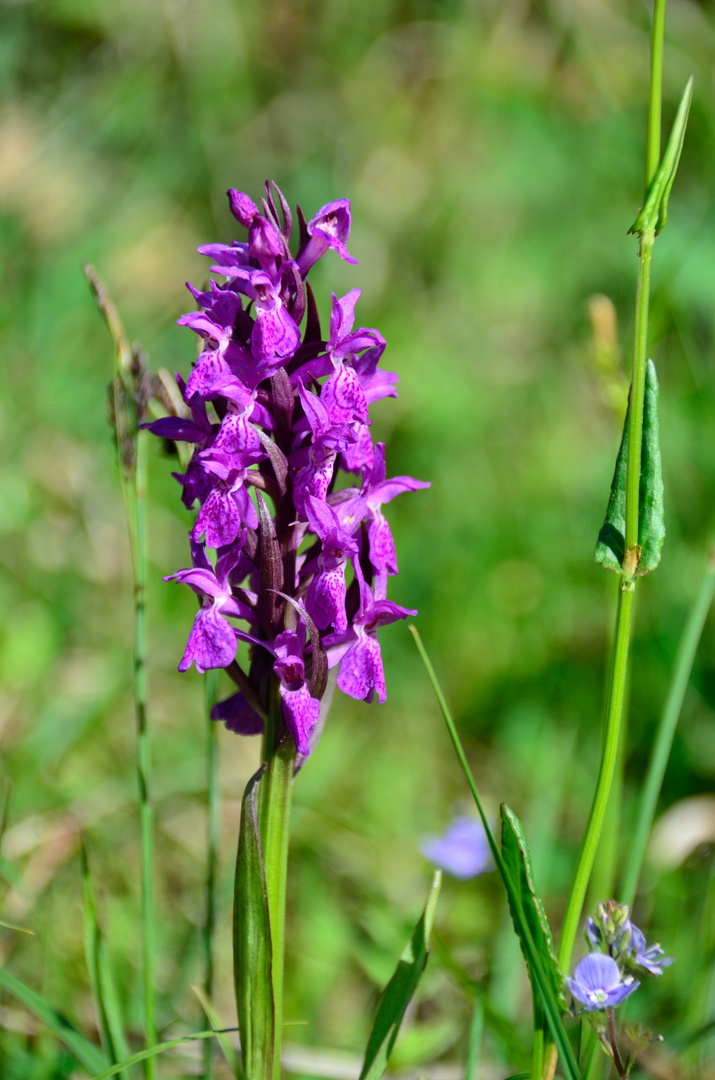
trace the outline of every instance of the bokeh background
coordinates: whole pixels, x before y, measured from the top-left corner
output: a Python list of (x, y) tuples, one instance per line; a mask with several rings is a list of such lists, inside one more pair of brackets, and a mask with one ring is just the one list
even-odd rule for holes
[[(11, 790), (3, 848), (0, 918), (35, 934), (0, 927), (1, 960), (91, 1034), (95, 1023), (83, 953), (78, 832), (85, 829), (95, 886), (130, 1031), (140, 1036), (138, 841), (131, 680), (130, 571), (122, 503), (105, 405), (112, 350), (79, 267), (94, 262), (153, 366), (189, 372), (195, 339), (174, 320), (193, 306), (183, 284), (206, 279), (197, 244), (241, 236), (224, 200), (230, 185), (258, 197), (268, 176), (310, 215), (333, 197), (352, 199), (354, 268), (328, 254), (311, 276), (325, 315), (330, 293), (360, 286), (359, 324), (378, 327), (388, 340), (386, 367), (400, 373), (400, 397), (376, 406), (373, 432), (388, 443), (388, 470), (429, 480), (433, 486), (389, 506), (401, 569), (390, 596), (420, 611), (418, 624), (445, 686), (491, 813), (506, 799), (525, 822), (549, 915), (557, 926), (595, 780), (615, 577), (592, 563), (625, 410), (637, 248), (626, 234), (641, 200), (650, 5), (636, 0), (145, 0), (7, 0), (0, 5), (0, 440), (0, 604), (5, 620), (0, 644), (2, 784)], [(389, 701), (370, 707), (337, 696), (323, 740), (296, 785), (289, 910), (288, 1043), (328, 1050), (333, 1075), (363, 1047), (374, 1004), (422, 904), (430, 873), (417, 844), (468, 807), (465, 788), (407, 628), (398, 624), (382, 632)], [(661, 378), (668, 536), (661, 568), (639, 588), (628, 735), (621, 796), (599, 858), (592, 901), (615, 893), (638, 792), (684, 619), (703, 573), (713, 522), (715, 467), (713, 301), (715, 294), (715, 10), (709, 0), (670, 0), (665, 69), (666, 127), (689, 72), (696, 76), (695, 100), (667, 228), (656, 245), (651, 350)], [(150, 713), (157, 833), (159, 1023), (166, 1036), (203, 1024), (190, 984), (199, 982), (207, 810), (201, 677), (176, 672), (195, 607), (190, 592), (160, 578), (186, 565), (188, 518), (157, 439), (150, 465)], [(668, 1036), (657, 1075), (709, 1075), (712, 1043), (686, 1039), (714, 1017), (715, 639), (708, 625), (687, 696), (635, 915), (678, 961), (630, 1010)], [(498, 882), (487, 874), (467, 885), (447, 880), (437, 914), (438, 944), (394, 1061), (409, 1070), (464, 1060), (471, 1005), (465, 974), (489, 990), (483, 1076), (503, 1077), (528, 1067), (529, 993)], [(216, 1004), (231, 1024), (230, 889), (240, 795), (258, 760), (258, 744), (220, 732), (223, 832)], [(0, 1072), (13, 1080), (80, 1076), (67, 1053), (13, 999), (1, 998)], [(162, 1064), (166, 1077), (198, 1071), (198, 1050)]]

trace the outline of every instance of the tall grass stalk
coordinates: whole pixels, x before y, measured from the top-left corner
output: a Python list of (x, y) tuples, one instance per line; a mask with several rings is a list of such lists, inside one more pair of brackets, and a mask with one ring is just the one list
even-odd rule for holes
[[(112, 384), (112, 408), (132, 557), (134, 615), (133, 688), (137, 742), (137, 772), (139, 799), (141, 860), (141, 909), (143, 964), (143, 1014), (146, 1045), (150, 1049), (156, 1042), (154, 983), (155, 939), (153, 889), (153, 810), (149, 795), (150, 755), (147, 715), (147, 685), (146, 662), (147, 632), (146, 593), (147, 571), (146, 512), (147, 482), (147, 433), (138, 429), (147, 398), (142, 354), (131, 348), (119, 315), (103, 283), (92, 266), (85, 264), (84, 271), (114, 344), (114, 378)], [(155, 1080), (155, 1061), (149, 1057), (144, 1064), (146, 1080)]]
[(621, 894), (621, 901), (631, 906), (634, 900), (657, 804), (672, 746), (674, 736), (698, 646), (715, 591), (715, 549), (709, 555), (706, 571), (693, 605), (678, 648), (671, 684), (659, 723), (641, 796), (634, 835), (628, 847), (628, 858)]

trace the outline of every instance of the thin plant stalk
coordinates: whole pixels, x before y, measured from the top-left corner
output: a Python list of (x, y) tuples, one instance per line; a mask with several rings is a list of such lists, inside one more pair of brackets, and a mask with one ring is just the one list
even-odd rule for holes
[[(208, 804), (205, 918), (203, 930), (204, 972), (203, 990), (208, 1000), (212, 1000), (214, 981), (213, 939), (216, 919), (216, 896), (220, 818), (220, 802), (216, 723), (211, 718), (211, 711), (217, 699), (218, 676), (216, 670), (209, 670), (204, 677), (206, 728), (207, 789)], [(204, 1045), (204, 1080), (211, 1080), (213, 1069), (213, 1042), (207, 1039)]]
[[(601, 759), (593, 800), (568, 897), (557, 954), (562, 971), (569, 969), (589, 881), (593, 867), (617, 763), (625, 699), (633, 604), (639, 555), (639, 525), (641, 462), (649, 308), (653, 246), (655, 238), (655, 222), (650, 221), (639, 231), (639, 262), (636, 297), (632, 372), (628, 424), (628, 452), (626, 470), (625, 534), (622, 572), (619, 582), (615, 633), (609, 675), (608, 694)], [(663, 55), (666, 0), (655, 0), (651, 37), (651, 62), (646, 153), (645, 196), (660, 164)], [(545, 1077), (553, 1077), (557, 1055), (553, 1049), (546, 1057)]]
[(563, 921), (557, 954), (560, 966), (565, 971), (569, 968), (587, 888), (594, 862), (617, 761), (626, 685), (627, 667), (634, 589), (623, 583), (619, 587), (615, 637), (610, 668), (608, 702), (602, 754), (591, 811), (580, 850)]
[[(143, 964), (143, 1014), (146, 1045), (148, 1049), (156, 1044), (156, 1028), (154, 1012), (154, 962), (155, 950), (153, 884), (153, 812), (149, 792), (150, 760), (147, 715), (147, 685), (146, 662), (147, 632), (146, 593), (147, 573), (146, 510), (147, 482), (147, 433), (139, 429), (145, 407), (144, 365), (141, 353), (131, 348), (119, 315), (96, 270), (90, 264), (84, 264), (84, 272), (113, 341), (115, 358), (112, 388), (112, 408), (132, 557), (134, 611), (133, 690), (137, 739), (137, 771), (139, 799), (141, 862), (141, 909)], [(147, 1080), (155, 1080), (155, 1062), (149, 1057), (144, 1066)]]
[(658, 727), (642, 792), (634, 835), (628, 847), (628, 859), (621, 894), (622, 902), (632, 907), (645, 855), (646, 848), (676, 729), (696, 653), (715, 591), (715, 551), (711, 551), (707, 568), (680, 641), (671, 684)]
[[(141, 900), (143, 943), (144, 1023), (147, 1048), (156, 1044), (154, 982), (155, 935), (154, 929), (153, 874), (153, 810), (149, 793), (150, 757), (146, 704), (147, 699), (146, 656), (146, 589), (147, 571), (146, 526), (147, 433), (138, 431), (136, 441), (136, 462), (134, 476), (135, 535), (134, 572), (135, 622), (134, 671), (134, 687), (138, 748), (137, 762), (140, 804), (141, 860)], [(155, 1080), (155, 1059), (147, 1058), (144, 1065), (146, 1080)]]
[(263, 845), (267, 897), (272, 948), (272, 975), (274, 1002), (274, 1079), (280, 1080), (283, 1015), (283, 989), (285, 942), (285, 927), (290, 814), (295, 755), (295, 744), (284, 728), (282, 721), (281, 703), (276, 680), (272, 679), (263, 758), (268, 767), (262, 783), (259, 814), (260, 832)]
[[(620, 580), (602, 754), (593, 801), (569, 894), (558, 950), (559, 963), (565, 971), (570, 965), (577, 931), (602, 828), (617, 761), (625, 696), (632, 613), (638, 556), (641, 461), (650, 286), (655, 224), (649, 224), (640, 234), (639, 259), (628, 433), (629, 437), (626, 478), (625, 545), (622, 576)], [(655, 0), (651, 42), (651, 75), (649, 97), (646, 160), (646, 191), (657, 170), (660, 158), (660, 127), (664, 30), (666, 0)]]

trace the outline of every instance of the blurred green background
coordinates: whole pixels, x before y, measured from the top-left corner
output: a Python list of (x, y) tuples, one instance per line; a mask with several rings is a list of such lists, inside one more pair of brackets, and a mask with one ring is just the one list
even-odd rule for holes
[[(134, 729), (131, 702), (131, 594), (123, 509), (105, 407), (112, 350), (79, 268), (82, 260), (94, 262), (153, 366), (189, 373), (195, 345), (174, 320), (193, 307), (183, 282), (201, 283), (208, 271), (197, 244), (242, 237), (225, 204), (229, 185), (258, 197), (268, 176), (310, 215), (331, 198), (352, 199), (354, 268), (328, 254), (311, 276), (324, 315), (331, 289), (363, 288), (357, 323), (378, 327), (389, 341), (384, 366), (400, 373), (400, 397), (376, 406), (373, 433), (388, 443), (388, 470), (430, 480), (433, 487), (389, 506), (401, 569), (390, 597), (420, 611), (418, 624), (448, 693), (491, 812), (505, 799), (525, 821), (549, 915), (557, 926), (595, 780), (615, 577), (592, 563), (625, 409), (637, 247), (626, 234), (641, 201), (650, 4), (629, 0), (155, 0), (28, 0), (0, 3), (0, 340), (3, 368), (0, 407), (0, 606), (6, 618), (0, 644), (2, 778), (10, 787), (0, 919), (33, 930), (35, 937), (0, 927), (0, 959), (90, 1033), (95, 1023), (83, 955), (78, 831), (85, 829), (101, 912), (131, 1032), (141, 1033)], [(289, 912), (287, 1041), (354, 1055), (364, 1044), (374, 1002), (421, 906), (430, 872), (416, 845), (468, 806), (465, 789), (407, 628), (400, 624), (381, 632), (389, 698), (372, 708), (337, 696), (323, 740), (296, 784)], [(609, 825), (592, 902), (615, 892), (638, 789), (686, 613), (700, 581), (712, 528), (715, 487), (713, 304), (715, 293), (715, 10), (709, 1), (670, 0), (665, 65), (666, 127), (689, 72), (696, 73), (695, 101), (666, 231), (656, 244), (651, 349), (661, 380), (668, 537), (661, 569), (639, 589), (622, 811)], [(189, 522), (157, 440), (151, 449), (150, 715), (157, 827), (160, 1025), (167, 1036), (203, 1024), (191, 984), (200, 981), (206, 794), (201, 678), (176, 672), (194, 610), (193, 596), (161, 577), (186, 565)], [(630, 1010), (668, 1036), (658, 1075), (712, 1074), (707, 1039), (685, 1053), (681, 1039), (714, 1017), (715, 637), (706, 629), (661, 799), (662, 821), (635, 913), (678, 963), (640, 993)], [(483, 1076), (501, 1078), (528, 1066), (529, 989), (497, 882), (489, 874), (471, 883), (446, 882), (437, 917), (439, 944), (395, 1059), (404, 1068), (463, 1060), (471, 1006), (453, 962), (491, 992)], [(240, 795), (258, 760), (258, 744), (220, 731), (223, 832), (217, 1008), (233, 1024), (230, 967), (230, 888)], [(79, 1076), (68, 1054), (12, 999), (1, 998), (0, 1073), (13, 1080)], [(198, 1050), (161, 1065), (166, 1077), (198, 1071)], [(519, 1021), (512, 1037), (499, 1020)]]

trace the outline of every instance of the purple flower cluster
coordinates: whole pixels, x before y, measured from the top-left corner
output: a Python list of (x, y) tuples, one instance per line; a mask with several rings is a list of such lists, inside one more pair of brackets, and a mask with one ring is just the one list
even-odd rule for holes
[(615, 1007), (640, 986), (640, 982), (634, 976), (648, 975), (659, 976), (673, 960), (663, 956), (663, 949), (658, 945), (648, 946), (643, 932), (630, 921), (628, 905), (620, 905), (613, 901), (599, 902), (595, 918), (588, 917), (586, 927), (586, 940), (592, 952), (579, 963), (572, 978), (566, 980), (575, 999), (583, 1004), (585, 1011), (589, 1012)]
[[(354, 326), (359, 288), (332, 300), (329, 336), (323, 339), (315, 299), (305, 277), (317, 260), (331, 248), (345, 261), (355, 263), (347, 248), (351, 220), (349, 200), (329, 202), (307, 223), (298, 207), (299, 237), (296, 255), (291, 255), (292, 214), (278, 187), (267, 183), (260, 210), (244, 192), (228, 191), (230, 210), (248, 233), (247, 241), (199, 247), (223, 282), (211, 281), (207, 292), (187, 285), (199, 309), (177, 320), (200, 336), (202, 348), (187, 383), (176, 375), (185, 407), (183, 415), (164, 418), (146, 426), (161, 438), (193, 444), (193, 453), (180, 480), (184, 505), (200, 509), (191, 533), (192, 567), (170, 576), (194, 590), (201, 602), (178, 670), (226, 668), (241, 689), (216, 707), (214, 715), (235, 732), (252, 735), (263, 730), (271, 674), (280, 696), (283, 718), (301, 756), (313, 748), (328, 668), (338, 664), (337, 686), (356, 699), (385, 701), (385, 684), (377, 628), (416, 613), (387, 600), (387, 579), (398, 570), (392, 534), (381, 508), (398, 494), (430, 486), (404, 475), (387, 480), (384, 444), (372, 442), (368, 406), (382, 398), (396, 395), (397, 375), (378, 367), (386, 344), (378, 330)], [(251, 672), (242, 673), (235, 660), (238, 638), (253, 644)], [(350, 481), (337, 483), (340, 469)], [(217, 552), (213, 564), (206, 550)]]

